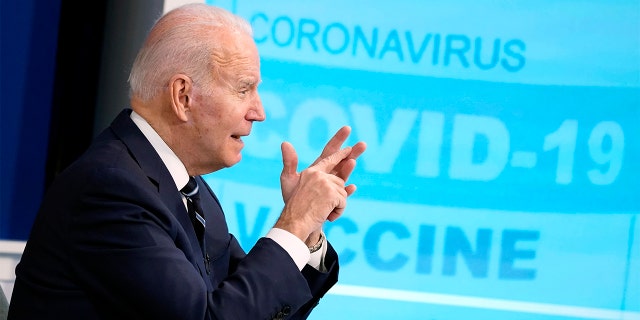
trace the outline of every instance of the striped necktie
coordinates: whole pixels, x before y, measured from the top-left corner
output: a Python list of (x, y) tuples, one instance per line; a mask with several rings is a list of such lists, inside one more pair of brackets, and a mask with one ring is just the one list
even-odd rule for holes
[(201, 247), (204, 253), (204, 233), (206, 224), (202, 208), (200, 203), (199, 190), (198, 185), (194, 177), (190, 177), (188, 184), (179, 191), (186, 197), (189, 216), (191, 220), (193, 225)]

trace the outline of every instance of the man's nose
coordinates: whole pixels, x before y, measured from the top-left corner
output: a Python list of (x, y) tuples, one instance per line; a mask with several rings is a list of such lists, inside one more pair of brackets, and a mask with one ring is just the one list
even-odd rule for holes
[(260, 122), (265, 120), (266, 118), (266, 114), (264, 109), (262, 103), (261, 99), (257, 93), (256, 94), (255, 100), (252, 104), (252, 106), (249, 110), (246, 117), (248, 121), (258, 121)]

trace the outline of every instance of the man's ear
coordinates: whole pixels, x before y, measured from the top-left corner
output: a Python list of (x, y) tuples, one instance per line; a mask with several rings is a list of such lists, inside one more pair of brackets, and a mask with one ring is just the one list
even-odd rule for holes
[(193, 83), (190, 77), (183, 74), (176, 74), (171, 78), (170, 82), (171, 104), (174, 112), (179, 119), (183, 121), (188, 121), (187, 112), (191, 110), (193, 99), (192, 100), (193, 88)]

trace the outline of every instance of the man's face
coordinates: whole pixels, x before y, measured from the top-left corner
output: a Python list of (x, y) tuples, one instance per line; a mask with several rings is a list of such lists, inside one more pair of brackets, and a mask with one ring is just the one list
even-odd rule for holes
[(241, 160), (241, 151), (244, 145), (241, 138), (250, 134), (253, 121), (261, 121), (265, 120), (265, 113), (257, 89), (260, 79), (260, 63), (257, 48), (251, 36), (238, 33), (227, 33), (221, 36), (221, 42), (223, 49), (214, 58), (216, 67), (213, 71), (214, 82), (211, 86), (212, 94), (202, 94), (203, 90), (196, 87), (194, 117), (197, 130), (197, 152), (200, 158), (198, 162), (204, 164), (204, 167), (213, 171), (232, 166)]

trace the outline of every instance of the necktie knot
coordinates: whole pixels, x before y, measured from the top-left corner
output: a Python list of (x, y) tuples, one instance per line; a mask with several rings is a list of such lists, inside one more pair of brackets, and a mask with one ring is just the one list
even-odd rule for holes
[(189, 198), (197, 197), (200, 195), (198, 194), (199, 190), (198, 185), (194, 177), (189, 177), (189, 180), (187, 184), (181, 189), (181, 193), (186, 197)]

